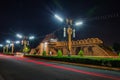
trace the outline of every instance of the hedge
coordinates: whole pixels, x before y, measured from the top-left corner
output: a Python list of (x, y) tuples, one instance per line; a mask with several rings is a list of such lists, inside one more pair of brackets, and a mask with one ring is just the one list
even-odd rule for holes
[(31, 55), (25, 55), (25, 57), (39, 58), (42, 59), (53, 60), (60, 61), (69, 62), (76, 63), (89, 64), (102, 66), (115, 67), (120, 67), (120, 59), (106, 58), (93, 58), (79, 57), (71, 57), (63, 56), (59, 57), (55, 56), (45, 56)]

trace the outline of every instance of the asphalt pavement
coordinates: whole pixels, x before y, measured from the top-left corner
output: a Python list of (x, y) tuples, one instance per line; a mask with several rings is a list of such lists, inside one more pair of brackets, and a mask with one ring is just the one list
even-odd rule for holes
[(9, 56), (0, 54), (0, 80), (120, 80), (120, 72), (105, 70), (90, 68), (86, 67), (78, 66), (73, 65), (65, 64), (54, 62), (43, 60), (27, 58), (23, 57)]

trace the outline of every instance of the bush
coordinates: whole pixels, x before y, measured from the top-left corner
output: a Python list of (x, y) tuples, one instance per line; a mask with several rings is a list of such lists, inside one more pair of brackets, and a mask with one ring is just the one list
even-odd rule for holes
[(119, 53), (119, 58), (120, 56), (120, 51)]
[[(39, 58), (44, 59), (51, 60), (62, 61), (67, 62), (78, 63), (82, 64), (80, 63), (85, 64), (89, 64), (103, 66), (114, 67), (118, 67), (119, 69), (120, 65), (120, 59), (118, 58), (119, 59), (105, 58), (92, 58), (78, 57), (74, 57), (70, 56), (72, 57), (64, 56), (59, 57), (57, 56), (45, 56), (31, 55), (25, 55), (25, 57)], [(60, 51), (59, 51), (60, 53), (62, 52)]]
[(60, 50), (58, 50), (57, 55), (59, 57), (63, 56), (62, 55), (62, 51)]
[(45, 56), (46, 56), (46, 51), (43, 51), (42, 55)]
[(84, 54), (83, 50), (80, 50), (78, 54), (78, 55), (83, 56), (83, 52)]
[(28, 48), (27, 46), (23, 48), (23, 52), (26, 53), (28, 53), (30, 51), (29, 46)]

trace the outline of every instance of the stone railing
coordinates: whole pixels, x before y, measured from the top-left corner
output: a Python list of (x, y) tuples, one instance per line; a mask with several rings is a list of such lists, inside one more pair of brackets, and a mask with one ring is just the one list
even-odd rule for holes
[[(94, 44), (98, 45), (96, 44), (103, 44), (103, 41), (98, 38), (90, 38), (82, 40), (72, 41), (72, 46), (85, 45), (89, 45), (90, 43), (90, 45)], [(60, 41), (62, 42), (55, 42), (56, 46), (56, 47), (60, 47), (67, 46), (68, 42), (64, 41)]]

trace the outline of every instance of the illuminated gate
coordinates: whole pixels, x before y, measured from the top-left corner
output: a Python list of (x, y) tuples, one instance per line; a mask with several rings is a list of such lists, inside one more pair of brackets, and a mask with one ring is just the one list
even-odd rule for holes
[[(117, 56), (117, 54), (113, 52), (113, 51), (106, 48), (106, 46), (104, 46), (103, 41), (97, 38), (88, 38), (88, 39), (73, 41), (72, 42), (72, 49), (71, 53), (72, 51), (71, 55), (78, 55), (78, 52), (81, 50), (83, 50), (84, 54), (82, 55), (89, 56)], [(41, 43), (40, 43), (36, 49), (37, 50), (38, 50), (37, 54), (42, 55), (42, 52), (45, 50), (48, 56), (49, 54), (50, 56), (50, 52), (52, 52), (52, 55), (57, 55), (57, 51), (60, 50), (62, 51), (63, 55), (68, 55), (68, 42), (64, 41), (62, 41), (50, 42), (49, 40), (45, 40)], [(31, 53), (32, 55), (32, 52)]]

